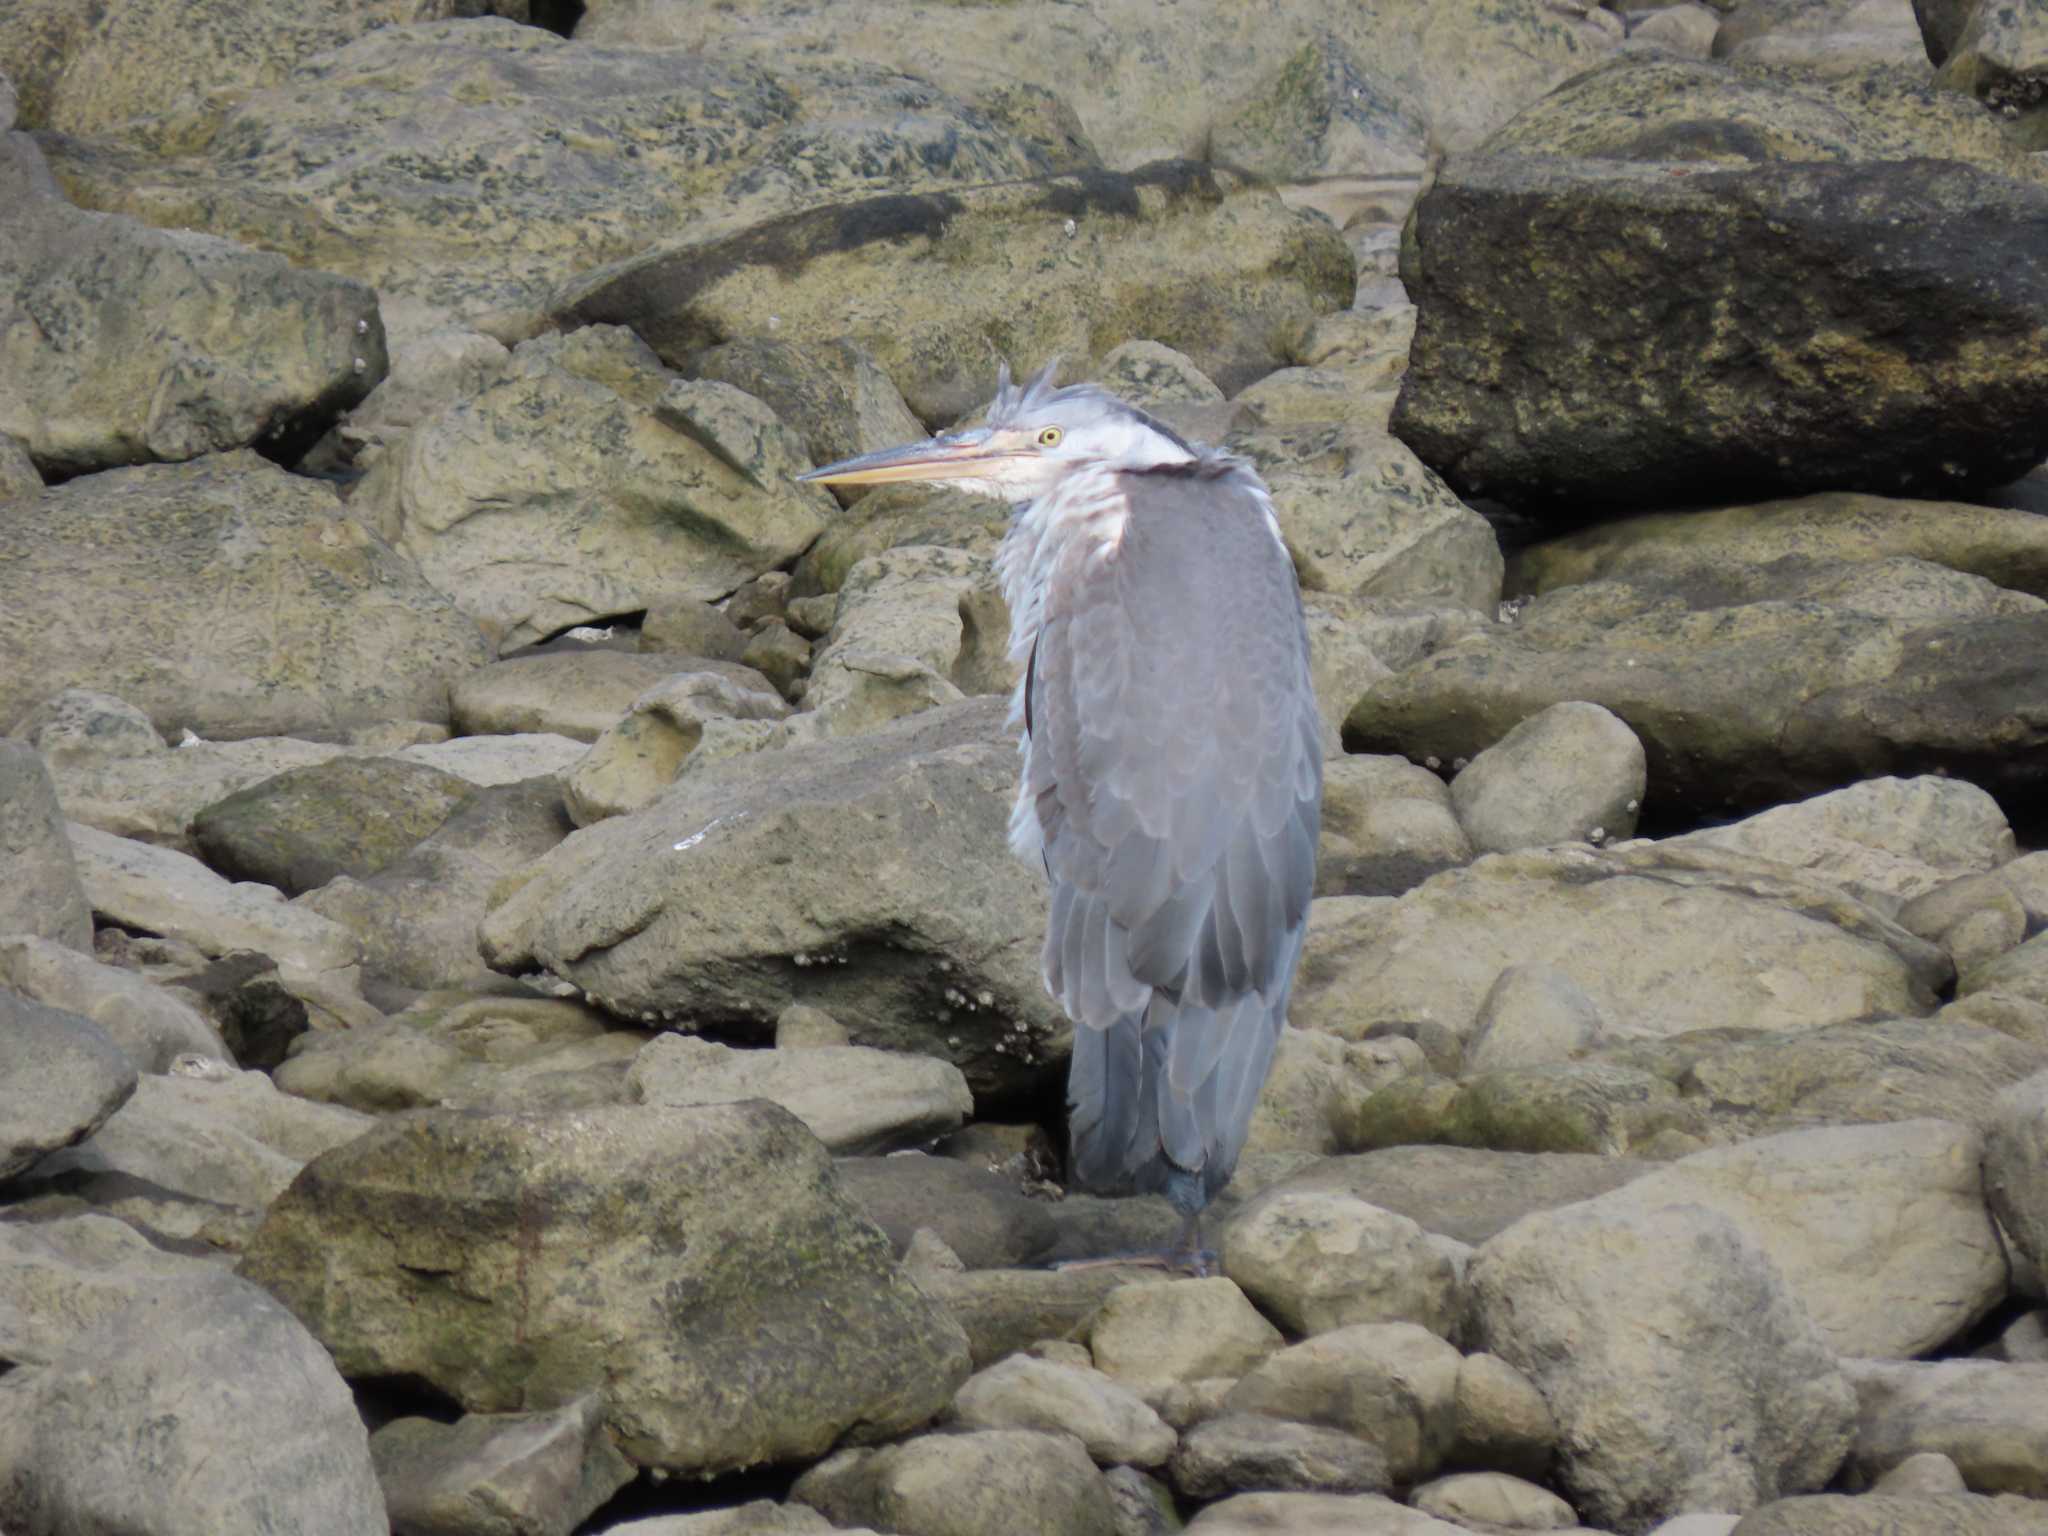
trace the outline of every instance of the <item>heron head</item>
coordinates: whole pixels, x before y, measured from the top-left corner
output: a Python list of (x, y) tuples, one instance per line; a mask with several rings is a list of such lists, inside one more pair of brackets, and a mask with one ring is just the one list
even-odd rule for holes
[(876, 451), (815, 469), (797, 478), (807, 482), (853, 486), (915, 481), (950, 484), (1022, 504), (1047, 493), (1066, 475), (1084, 466), (1134, 472), (1194, 462), (1197, 451), (1161, 422), (1092, 384), (1052, 387), (1055, 362), (1024, 387), (1014, 385), (1005, 364), (984, 423), (905, 445)]

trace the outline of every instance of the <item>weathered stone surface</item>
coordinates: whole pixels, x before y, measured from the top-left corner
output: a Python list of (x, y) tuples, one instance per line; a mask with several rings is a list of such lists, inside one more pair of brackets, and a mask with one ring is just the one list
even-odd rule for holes
[(218, 1262), (160, 1248), (123, 1221), (94, 1212), (41, 1220), (0, 1222), (0, 1359), (14, 1365), (45, 1365), (55, 1359), (75, 1335), (133, 1302), (219, 1272)]
[(1284, 1532), (1291, 1536), (1357, 1536), (1364, 1531), (1376, 1536), (1456, 1536), (1469, 1528), (1453, 1525), (1399, 1504), (1381, 1495), (1292, 1492), (1257, 1492), (1240, 1494), (1205, 1507), (1185, 1528), (1194, 1536), (1263, 1536)]
[(1898, 915), (1902, 926), (1947, 950), (1959, 973), (1969, 972), (2024, 942), (2029, 927), (2026, 906), (2011, 887), (1996, 872), (1963, 877), (1904, 903)]
[[(727, 672), (705, 670), (702, 663), (674, 658), (683, 669), (636, 696), (621, 717), (605, 729), (564, 780), (564, 803), (578, 826), (642, 809), (660, 795), (702, 749), (702, 761), (748, 749), (735, 741), (768, 745), (768, 725), (788, 715), (778, 680), (765, 674), (746, 680)], [(744, 652), (750, 659), (746, 672), (759, 657), (751, 645)]]
[(243, 1258), (243, 1272), (288, 1301), (351, 1374), (418, 1376), (476, 1412), (550, 1407), (601, 1388), (613, 1438), (636, 1464), (702, 1472), (817, 1455), (855, 1424), (876, 1435), (908, 1430), (938, 1412), (967, 1373), (966, 1341), (891, 1263), (886, 1242), (833, 1185), (825, 1152), (791, 1115), (770, 1105), (748, 1104), (677, 1110), (641, 1106), (530, 1117), (431, 1111), (389, 1122), (313, 1163), (271, 1209)]
[(868, 1218), (887, 1233), (898, 1256), (904, 1256), (919, 1228), (929, 1230), (972, 1270), (1034, 1262), (1046, 1257), (1058, 1234), (1046, 1203), (1023, 1195), (1016, 1179), (949, 1158), (906, 1152), (883, 1158), (841, 1158), (837, 1164), (840, 1185)]
[(700, 598), (674, 597), (653, 602), (641, 622), (640, 649), (648, 653), (674, 653), (723, 660), (737, 660), (747, 643), (747, 634), (720, 608)]
[(325, 1353), (301, 1325), (269, 1296), (233, 1276), (220, 1274), (146, 1295), (79, 1332), (47, 1366), (29, 1375), (21, 1396), (0, 1419), (0, 1518), (25, 1536), (115, 1530), (153, 1536), (203, 1529), (225, 1536), (259, 1536), (282, 1529), (329, 1532), (337, 1536), (384, 1536), (390, 1525), (352, 1396)]
[[(1419, 204), (1402, 276), (1420, 311), (1414, 354), (1393, 419), (1394, 431), (1463, 495), (1483, 494), (1539, 512), (1842, 489), (1938, 494), (2008, 481), (2048, 455), (2039, 360), (2048, 349), (2048, 264), (2041, 259), (2048, 191), (1947, 162), (1769, 165), (1671, 175), (1666, 166), (1490, 155), (1453, 160)], [(1951, 236), (1960, 221), (1981, 232), (1960, 266)], [(1680, 314), (1655, 300), (1677, 286), (1700, 301)], [(1530, 281), (1502, 286), (1501, 270), (1534, 273)], [(1581, 264), (1596, 250), (1603, 264), (1596, 274)]]
[(1257, 1199), (1228, 1227), (1223, 1244), (1223, 1270), (1267, 1313), (1296, 1334), (1315, 1334), (1360, 1323), (1413, 1322), (1449, 1338), (1462, 1316), (1463, 1301), (1454, 1264), (1415, 1221), (1342, 1194), (1304, 1192), (1275, 1193)]
[(1939, 1452), (1951, 1459), (1971, 1490), (1982, 1493), (2018, 1493), (2037, 1500), (2048, 1494), (2048, 1364), (1963, 1360), (1847, 1360), (1842, 1364), (1859, 1397), (1859, 1419), (1845, 1474), (1851, 1487), (1866, 1486), (1916, 1453)]
[(261, 441), (274, 448), (311, 440), (382, 378), (386, 364), (384, 336), (376, 295), (367, 285), (329, 273), (296, 268), (279, 257), (189, 229), (151, 229), (131, 218), (86, 212), (55, 195), (26, 195), (10, 187), (10, 217), (0, 243), (0, 432), (20, 439), (41, 471), (64, 475), (153, 460), (184, 460)]
[(89, 951), (92, 940), (91, 912), (78, 879), (54, 785), (37, 752), (24, 743), (0, 740), (0, 863), (8, 872), (0, 891), (0, 934), (22, 934), (53, 940), (76, 950)]
[(1014, 1522), (1027, 1510), (1031, 1528), (1051, 1536), (1115, 1536), (1114, 1508), (1104, 1479), (1074, 1436), (1021, 1430), (986, 1430), (957, 1435), (929, 1435), (877, 1450), (844, 1450), (807, 1472), (792, 1488), (792, 1497), (824, 1512), (837, 1527), (860, 1521), (886, 1527), (905, 1536), (976, 1536)]
[(1258, 1414), (1239, 1413), (1208, 1419), (1190, 1429), (1175, 1451), (1168, 1471), (1175, 1487), (1190, 1498), (1211, 1499), (1252, 1489), (1338, 1493), (1384, 1491), (1392, 1484), (1384, 1455), (1369, 1442), (1343, 1430)]
[(1450, 783), (1450, 800), (1478, 852), (1501, 852), (1571, 841), (1600, 842), (1632, 837), (1645, 791), (1646, 775), (1643, 746), (1624, 722), (1597, 704), (1565, 702), (1533, 714), (1471, 760)]
[(1172, 1383), (1241, 1375), (1283, 1345), (1282, 1335), (1253, 1307), (1237, 1284), (1219, 1276), (1126, 1286), (1110, 1294), (1090, 1325), (1089, 1342), (1096, 1368), (1149, 1397)]
[(709, 675), (747, 692), (770, 692), (767, 680), (748, 666), (713, 659), (602, 648), (578, 648), (525, 655), (476, 670), (458, 681), (449, 692), (454, 728), (467, 734), (550, 733), (593, 743), (618, 724), (645, 694), (690, 676)]
[[(791, 589), (798, 600), (839, 591), (853, 567), (868, 557), (906, 546), (927, 545), (964, 551), (992, 559), (1008, 529), (1012, 511), (1006, 503), (956, 488), (908, 484), (875, 488), (828, 522), (823, 532), (795, 564)], [(828, 632), (835, 609), (826, 609), (818, 634)]]
[(1455, 641), (1370, 689), (1348, 717), (1343, 739), (1350, 750), (1400, 750), (1447, 760), (1473, 755), (1530, 715), (1554, 703), (1580, 699), (1600, 704), (1624, 719), (1645, 745), (1649, 781), (1660, 800), (1717, 816), (1808, 795), (1881, 774), (1951, 773), (2021, 804), (2048, 771), (2048, 737), (2028, 722), (2040, 681), (2025, 662), (2048, 632), (2048, 612), (2038, 599), (1922, 562), (1893, 560), (1834, 567), (1789, 561), (1669, 586), (1594, 581), (1535, 599), (1509, 624)]
[(260, 881), (293, 896), (318, 887), (340, 875), (366, 879), (411, 849), (440, 826), (473, 787), (459, 776), (400, 759), (342, 757), (264, 779), (206, 807), (193, 818), (191, 833), (201, 855), (215, 871), (234, 881)]
[(813, 463), (820, 465), (919, 439), (926, 431), (868, 350), (851, 341), (837, 338), (805, 344), (768, 336), (742, 336), (698, 355), (695, 376), (726, 383), (769, 405), (779, 420), (800, 435)]
[[(1318, 314), (1347, 306), (1353, 290), (1350, 254), (1328, 222), (1285, 208), (1271, 190), (1220, 168), (1172, 160), (1125, 174), (1090, 171), (969, 188), (841, 202), (688, 238), (577, 278), (555, 300), (560, 321), (629, 325), (671, 366), (687, 369), (697, 354), (733, 337), (767, 332), (799, 342), (848, 336), (869, 350), (922, 421), (950, 421), (985, 403), (1006, 354), (1023, 366), (1059, 354), (1078, 360), (1137, 337), (1179, 349), (1228, 392), (1281, 364)], [(991, 311), (1009, 316), (999, 344), (984, 322)], [(942, 239), (948, 260), (935, 266), (928, 253)]]
[(633, 1476), (633, 1468), (611, 1443), (604, 1429), (603, 1404), (594, 1394), (552, 1410), (525, 1414), (468, 1415), (452, 1424), (415, 1416), (394, 1420), (370, 1435), (370, 1451), (394, 1529), (425, 1532), (460, 1531), (476, 1536), (544, 1536), (571, 1531)]
[(872, 733), (707, 765), (643, 813), (584, 828), (535, 865), (528, 880), (484, 920), (480, 937), (491, 964), (513, 973), (545, 968), (579, 985), (600, 1005), (631, 1019), (716, 1027), (741, 1036), (764, 1037), (790, 1002), (815, 1002), (845, 1024), (856, 1043), (937, 1056), (959, 1065), (976, 1094), (1045, 1081), (1070, 1032), (1038, 977), (1045, 900), (1041, 878), (1007, 854), (1006, 829), (1015, 769), (1001, 700), (987, 699), (925, 712)]
[(2044, 97), (2043, 79), (2048, 79), (2048, 8), (2032, 0), (2014, 4), (1983, 4), (1980, 0), (1950, 47), (1935, 79), (1945, 88), (1968, 93), (2007, 116), (2023, 117), (2020, 138), (2036, 149), (2047, 139), (2040, 110)]
[(1966, 1486), (1956, 1463), (1943, 1453), (1930, 1451), (1911, 1454), (1879, 1477), (1870, 1490), (1882, 1494), (1904, 1494), (1932, 1496), (1967, 1492)]
[(1105, 1266), (1091, 1269), (979, 1269), (953, 1273), (921, 1268), (916, 1275), (919, 1286), (955, 1318), (968, 1335), (974, 1367), (983, 1368), (1047, 1339), (1084, 1337), (1089, 1323), (1109, 1295), (1136, 1282), (1157, 1281), (1157, 1273), (1132, 1266)]
[(0, 991), (0, 1102), (0, 1182), (30, 1169), (48, 1153), (71, 1145), (92, 1134), (131, 1097), (137, 1086), (136, 1069), (106, 1033), (87, 1018), (31, 1001), (10, 991)]
[(1598, 1008), (1568, 973), (1534, 961), (1504, 967), (1482, 1003), (1461, 1063), (1467, 1072), (1478, 1073), (1534, 1066), (1571, 1059), (1606, 1044), (1612, 1032)]
[(516, 783), (545, 775), (562, 776), (584, 755), (584, 744), (551, 732), (467, 737), (407, 746), (392, 754), (402, 759), (444, 769), (483, 787)]
[(1559, 1438), (1559, 1426), (1543, 1396), (1527, 1376), (1497, 1356), (1482, 1352), (1466, 1355), (1460, 1364), (1453, 1411), (1454, 1425), (1453, 1461), (1463, 1465), (1479, 1465), (1518, 1472), (1530, 1478), (1546, 1476)]
[[(376, 286), (388, 310), (419, 311), (426, 330), (456, 322), (513, 343), (538, 331), (545, 291), (565, 274), (624, 257), (709, 213), (757, 217), (830, 197), (1005, 180), (1090, 163), (1086, 153), (1001, 124), (899, 71), (830, 59), (809, 65), (790, 53), (759, 62), (734, 59), (729, 47), (683, 51), (609, 46), (500, 21), (467, 19), (379, 29), (302, 63), (278, 86), (241, 95), (195, 149), (173, 143), (167, 156), (82, 138), (49, 141), (65, 190), (84, 205), (135, 213), (159, 224), (231, 232), (300, 264), (355, 276)], [(422, 197), (421, 187), (460, 185), (462, 197)]]
[(1730, 1530), (1729, 1536), (2044, 1536), (2048, 1531), (2048, 1514), (2037, 1502), (2009, 1497), (1992, 1498), (1966, 1493), (1934, 1496), (1869, 1494), (1856, 1496), (1831, 1494), (1781, 1500), (1749, 1514)]
[(1713, 44), (1714, 57), (1735, 62), (1825, 75), (1846, 74), (1876, 66), (1919, 72), (1925, 57), (1919, 29), (1909, 6), (1891, 4), (1888, 0), (1746, 0), (1725, 19)]
[(1324, 793), (1317, 864), (1317, 895), (1399, 895), (1435, 873), (1470, 862), (1475, 851), (1452, 809), (1447, 789), (1438, 776), (1404, 758), (1370, 754), (1334, 754), (1325, 762)]
[(607, 1528), (607, 1536), (830, 1536), (834, 1532), (854, 1529), (858, 1536), (873, 1536), (866, 1529), (836, 1526), (808, 1506), (762, 1499), (722, 1509), (628, 1521)]
[(72, 685), (109, 690), (144, 709), (165, 735), (242, 736), (303, 731), (332, 733), (363, 719), (447, 720), (446, 682), (488, 658), (477, 629), (389, 547), (348, 514), (330, 486), (288, 475), (250, 451), (195, 461), (84, 476), (42, 492), (29, 513), (0, 521), (0, 647), (14, 660), (0, 680), (0, 720), (11, 724), (36, 703)]
[(0, 983), (34, 1002), (88, 1018), (99, 1026), (139, 1072), (165, 1072), (178, 1056), (189, 1052), (225, 1060), (229, 1054), (218, 1031), (184, 994), (151, 983), (122, 968), (105, 964), (47, 939), (23, 936), (0, 938)]
[[(1312, 921), (1291, 1014), (1296, 1024), (1359, 1039), (1375, 1028), (1428, 1021), (1455, 1043), (1469, 1042), (1488, 993), (1505, 967), (1539, 959), (1571, 976), (1608, 1022), (1634, 1036), (1658, 1036), (1732, 1024), (1765, 1029), (1813, 1028), (1852, 1019), (1925, 1011), (1948, 968), (1941, 952), (1819, 881), (1756, 860), (1708, 851), (1644, 844), (1624, 850), (1569, 848), (1488, 856), (1391, 901), (1363, 907), (1327, 927)], [(1710, 947), (1696, 941), (1707, 932), (1718, 937)]]
[(739, 1050), (696, 1038), (663, 1033), (641, 1050), (628, 1075), (629, 1088), (639, 1102), (677, 1107), (764, 1098), (794, 1113), (831, 1151), (848, 1154), (869, 1154), (924, 1142), (958, 1127), (973, 1110), (973, 1098), (959, 1069), (939, 1059), (854, 1046), (818, 1047), (803, 1051)]
[(1165, 1462), (1177, 1443), (1173, 1431), (1137, 1396), (1102, 1373), (1084, 1366), (1013, 1356), (973, 1375), (954, 1396), (953, 1418), (970, 1429), (1022, 1429), (1074, 1435), (1098, 1463), (1156, 1467)]
[(2039, 1273), (2048, 1275), (2048, 1070), (2013, 1085), (1998, 1096), (1985, 1129), (1983, 1184), (1993, 1213), (2020, 1256)]
[(1461, 1359), (1456, 1347), (1413, 1323), (1352, 1324), (1276, 1352), (1245, 1375), (1224, 1399), (1225, 1412), (1261, 1414), (1342, 1429), (1372, 1444), (1384, 1455), (1389, 1475), (1396, 1483), (1409, 1484), (1426, 1478), (1440, 1464), (1453, 1443), (1455, 1394)]
[[(562, 629), (640, 610), (666, 597), (716, 598), (799, 553), (819, 531), (833, 502), (823, 489), (793, 483), (809, 462), (801, 440), (765, 406), (726, 384), (678, 380), (630, 331), (604, 325), (523, 342), (485, 388), (428, 418), (373, 467), (352, 504), (505, 648), (537, 642)], [(624, 709), (620, 708), (581, 735), (590, 740)]]
[(1343, 1132), (1352, 1123), (1365, 1098), (1418, 1064), (1419, 1050), (1401, 1039), (1349, 1043), (1318, 1032), (1282, 1027), (1271, 1072), (1255, 1106), (1244, 1147), (1248, 1157), (1266, 1153), (1328, 1154), (1340, 1151)]
[(1554, 1530), (1577, 1525), (1572, 1507), (1546, 1488), (1499, 1472), (1465, 1472), (1439, 1478), (1412, 1490), (1409, 1500), (1415, 1509), (1479, 1530)]
[(1527, 1372), (1560, 1422), (1559, 1476), (1583, 1518), (1635, 1531), (1686, 1508), (1737, 1511), (1825, 1484), (1850, 1445), (1855, 1398), (1827, 1346), (1768, 1258), (1723, 1217), (1693, 1205), (1617, 1211), (1593, 1202), (1531, 1216), (1483, 1246), (1470, 1267), (1473, 1327), (1481, 1345)]

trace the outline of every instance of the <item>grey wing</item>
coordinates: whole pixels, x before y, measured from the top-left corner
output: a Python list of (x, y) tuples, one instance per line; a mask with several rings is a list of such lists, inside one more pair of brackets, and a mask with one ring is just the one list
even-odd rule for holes
[(1025, 793), (1037, 818), (1053, 890), (1044, 964), (1047, 985), (1079, 1026), (1071, 1085), (1077, 1154), (1100, 1121), (1099, 1157), (1128, 1166), (1159, 1151), (1183, 1169), (1228, 1172), (1272, 1058), (1312, 893), (1321, 783), (1321, 727), (1309, 681), (1306, 640), (1292, 568), (1267, 523), (1263, 493), (1247, 474), (1207, 477), (1122, 476), (1128, 510), (1120, 543), (1111, 554), (1069, 546), (1053, 569), (1031, 673)]

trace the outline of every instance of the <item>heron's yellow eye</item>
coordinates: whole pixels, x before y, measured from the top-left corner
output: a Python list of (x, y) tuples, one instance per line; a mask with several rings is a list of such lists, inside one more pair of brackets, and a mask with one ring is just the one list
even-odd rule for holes
[(1037, 437), (1038, 445), (1045, 448), (1051, 448), (1057, 446), (1063, 438), (1063, 430), (1056, 426), (1049, 426), (1041, 430)]

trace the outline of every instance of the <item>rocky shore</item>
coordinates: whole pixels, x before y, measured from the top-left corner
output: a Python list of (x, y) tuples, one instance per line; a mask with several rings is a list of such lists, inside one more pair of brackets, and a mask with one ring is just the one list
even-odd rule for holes
[[(2048, 0), (1774, 0), (1601, 7), (1574, 0), (1405, 0), (1370, 6), (610, 0), (19, 0), (0, 32), (0, 1523), (3, 1536), (1038, 1536), (1454, 1536), (1521, 1531), (1733, 1536), (2048, 1536), (2048, 420)], [(973, 417), (996, 377), (1055, 357), (1264, 474), (1303, 588), (1329, 756), (1317, 893), (1291, 1017), (1238, 1174), (1212, 1215), (1220, 1275), (1062, 1262), (1159, 1246), (1174, 1211), (1066, 1187), (1062, 1088), (1072, 1029), (1039, 981), (1045, 883), (1005, 847), (1014, 764), (997, 503), (898, 486), (838, 500), (795, 474)]]

